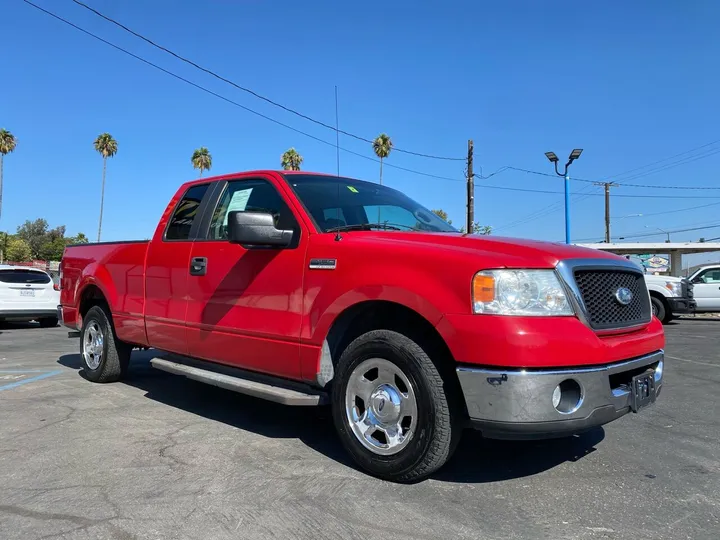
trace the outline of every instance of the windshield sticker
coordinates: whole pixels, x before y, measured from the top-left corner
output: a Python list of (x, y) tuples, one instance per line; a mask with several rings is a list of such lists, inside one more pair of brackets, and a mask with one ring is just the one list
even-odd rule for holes
[(351, 186), (346, 186), (350, 191), (357, 194), (359, 192), (355, 187)]

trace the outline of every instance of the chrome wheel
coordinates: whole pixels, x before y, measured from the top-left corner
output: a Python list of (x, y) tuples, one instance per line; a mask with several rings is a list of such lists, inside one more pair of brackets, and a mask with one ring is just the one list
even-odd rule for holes
[(346, 416), (352, 431), (359, 441), (372, 452), (381, 455), (391, 455), (400, 452), (411, 440), (416, 429), (418, 412), (415, 393), (407, 377), (398, 366), (388, 360), (373, 358), (364, 361), (356, 367), (349, 378), (345, 398)]
[(97, 321), (91, 321), (86, 327), (83, 338), (83, 355), (85, 363), (90, 369), (94, 370), (98, 368), (102, 360), (104, 347), (104, 339), (102, 331)]
[(652, 314), (657, 317), (658, 313), (657, 305), (653, 302), (651, 303), (652, 313)]

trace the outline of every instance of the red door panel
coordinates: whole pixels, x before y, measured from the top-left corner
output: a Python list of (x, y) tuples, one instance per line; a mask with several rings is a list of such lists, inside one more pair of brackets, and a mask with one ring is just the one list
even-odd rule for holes
[[(248, 177), (229, 181), (220, 197), (203, 240), (197, 239), (192, 248), (191, 258), (203, 258), (207, 260), (205, 275), (190, 276), (188, 283), (187, 326), (190, 356), (289, 378), (300, 379), (299, 345), (302, 316), (302, 291), (307, 232), (303, 231), (273, 178)], [(245, 248), (227, 241), (227, 216), (229, 211), (256, 211), (273, 213), (278, 228), (295, 230), (293, 241), (287, 249)]]
[(270, 250), (266, 249), (247, 250), (240, 246), (224, 242), (196, 242), (193, 247), (191, 257), (207, 257), (206, 276), (191, 276), (188, 286), (187, 324), (190, 355), (196, 357), (291, 378), (300, 378), (299, 363), (299, 341), (302, 313), (302, 282), (304, 255), (301, 249)]

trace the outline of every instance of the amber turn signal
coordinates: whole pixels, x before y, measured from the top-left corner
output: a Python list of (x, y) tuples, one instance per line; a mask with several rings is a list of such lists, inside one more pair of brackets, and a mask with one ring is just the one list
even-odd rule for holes
[(495, 278), (491, 275), (479, 273), (473, 277), (473, 288), (472, 286), (473, 302), (477, 305), (478, 303), (483, 304), (492, 302), (495, 298)]

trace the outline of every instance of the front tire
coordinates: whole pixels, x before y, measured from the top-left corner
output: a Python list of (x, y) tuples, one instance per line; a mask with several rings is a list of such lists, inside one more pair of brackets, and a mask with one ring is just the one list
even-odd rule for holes
[(666, 306), (664, 301), (659, 298), (655, 296), (651, 296), (651, 305), (653, 314), (664, 324), (668, 323), (672, 318), (672, 314)]
[(350, 344), (343, 353), (338, 363), (332, 395), (332, 410), (335, 425), (343, 445), (360, 467), (376, 477), (397, 482), (413, 482), (425, 478), (443, 466), (452, 455), (461, 434), (460, 415), (453, 384), (446, 384), (436, 365), (419, 345), (404, 335), (388, 330), (375, 330), (362, 335)]
[(101, 383), (114, 382), (124, 378), (128, 369), (132, 347), (118, 339), (114, 330), (109, 313), (102, 306), (92, 306), (83, 318), (83, 325), (81, 335), (80, 350), (85, 376), (91, 381)]

